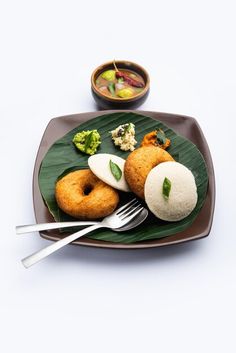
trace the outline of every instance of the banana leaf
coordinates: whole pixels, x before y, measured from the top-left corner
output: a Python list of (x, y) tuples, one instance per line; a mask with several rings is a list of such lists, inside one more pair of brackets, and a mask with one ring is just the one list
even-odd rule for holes
[[(39, 185), (42, 196), (50, 212), (56, 221), (65, 221), (73, 219), (59, 209), (56, 202), (54, 193), (56, 181), (62, 176), (73, 170), (88, 168), (88, 155), (84, 154), (77, 149), (72, 142), (73, 137), (78, 131), (97, 129), (101, 136), (102, 143), (99, 148), (97, 153), (109, 153), (118, 155), (125, 159), (129, 153), (120, 150), (112, 141), (110, 131), (114, 129), (121, 124), (131, 122), (135, 124), (137, 146), (139, 145), (144, 135), (149, 132), (158, 128), (162, 129), (171, 141), (171, 145), (167, 151), (178, 161), (190, 169), (195, 177), (197, 187), (198, 199), (197, 205), (191, 214), (183, 220), (176, 222), (167, 222), (160, 220), (150, 213), (145, 222), (138, 227), (127, 232), (119, 233), (105, 229), (98, 230), (87, 237), (99, 240), (126, 243), (132, 243), (146, 240), (150, 240), (169, 236), (184, 230), (192, 224), (204, 204), (208, 185), (208, 177), (206, 165), (202, 155), (196, 146), (189, 140), (177, 134), (167, 126), (161, 122), (146, 116), (130, 112), (127, 113), (119, 112), (101, 116), (83, 123), (56, 141), (50, 148), (46, 154), (42, 162), (39, 173)], [(120, 193), (121, 204), (133, 197), (132, 193)]]

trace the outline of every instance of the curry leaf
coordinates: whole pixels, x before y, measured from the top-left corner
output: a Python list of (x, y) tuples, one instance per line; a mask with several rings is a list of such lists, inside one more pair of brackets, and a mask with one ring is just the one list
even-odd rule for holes
[(111, 160), (110, 160), (109, 164), (111, 172), (115, 179), (118, 181), (120, 180), (122, 176), (122, 172), (118, 165)]
[(89, 147), (90, 147), (93, 136), (93, 131), (92, 131), (86, 136), (85, 143), (85, 152), (87, 153)]
[(164, 132), (161, 130), (160, 129), (157, 133), (157, 140), (159, 144), (164, 145), (166, 141), (166, 138)]
[(162, 192), (163, 196), (167, 201), (169, 199), (169, 195), (171, 190), (171, 182), (166, 176), (163, 182), (162, 188)]

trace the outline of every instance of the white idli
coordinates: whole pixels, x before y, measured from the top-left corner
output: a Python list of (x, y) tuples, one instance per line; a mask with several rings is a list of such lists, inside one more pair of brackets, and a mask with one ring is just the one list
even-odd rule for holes
[[(185, 218), (192, 212), (196, 205), (198, 196), (197, 195), (197, 189), (194, 176), (188, 168), (178, 162), (168, 161), (160, 164), (153, 168), (148, 175), (145, 184), (145, 200), (151, 212), (157, 217), (166, 221), (178, 221)], [(169, 197), (165, 198), (162, 191), (163, 189), (163, 183), (165, 178), (168, 178), (171, 183), (171, 187)]]
[[(89, 167), (94, 174), (100, 179), (107, 184), (117, 189), (125, 192), (129, 192), (130, 190), (128, 185), (124, 177), (124, 168), (125, 160), (122, 158), (112, 154), (108, 154), (102, 153), (101, 154), (97, 154), (92, 156), (88, 158), (88, 163)], [(118, 165), (122, 173), (121, 179), (117, 181), (113, 175), (110, 168), (110, 161)]]

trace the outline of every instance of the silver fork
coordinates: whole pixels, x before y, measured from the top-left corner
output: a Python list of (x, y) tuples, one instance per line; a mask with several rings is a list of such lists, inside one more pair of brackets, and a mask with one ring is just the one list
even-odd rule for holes
[(106, 217), (100, 222), (70, 235), (50, 245), (45, 248), (38, 251), (27, 257), (22, 260), (22, 264), (27, 268), (31, 266), (59, 249), (68, 244), (90, 232), (94, 231), (95, 229), (102, 228), (119, 228), (123, 226), (129, 222), (141, 212), (142, 212), (143, 208), (135, 198), (129, 202), (115, 211), (114, 213)]

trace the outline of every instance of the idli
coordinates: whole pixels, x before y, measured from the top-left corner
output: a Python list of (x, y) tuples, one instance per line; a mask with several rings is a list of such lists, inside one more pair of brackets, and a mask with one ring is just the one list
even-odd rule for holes
[(118, 156), (112, 154), (104, 153), (100, 153), (89, 157), (88, 162), (89, 167), (91, 170), (100, 180), (116, 189), (126, 192), (131, 191), (125, 179), (124, 174), (124, 168), (125, 160)]
[(197, 189), (194, 176), (190, 170), (179, 162), (169, 161), (160, 164), (153, 168), (148, 175), (146, 180), (144, 189), (145, 195), (145, 200), (151, 212), (157, 217), (166, 221), (178, 221), (183, 219), (191, 213), (196, 206), (198, 197), (197, 193)]

